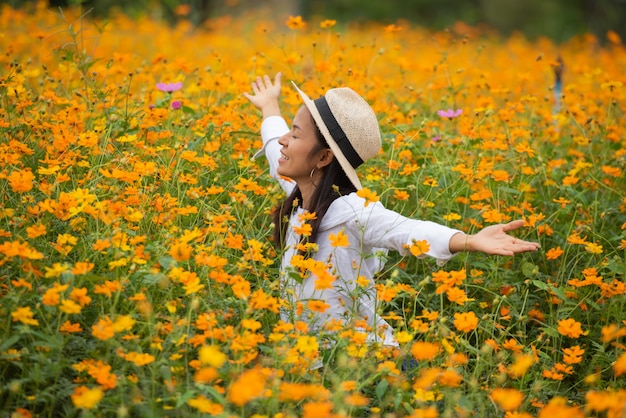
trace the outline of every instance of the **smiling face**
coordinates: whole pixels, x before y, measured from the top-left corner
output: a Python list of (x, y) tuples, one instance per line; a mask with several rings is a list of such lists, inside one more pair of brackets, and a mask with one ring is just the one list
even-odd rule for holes
[(291, 178), (298, 184), (301, 189), (311, 184), (311, 173), (315, 167), (316, 170), (315, 177), (322, 175), (321, 169), (329, 163), (332, 159), (332, 151), (320, 144), (316, 134), (317, 128), (314, 124), (312, 117), (308, 109), (303, 105), (299, 110), (294, 118), (291, 130), (280, 138), (278, 142), (282, 145), (281, 154), (277, 171), (279, 175)]

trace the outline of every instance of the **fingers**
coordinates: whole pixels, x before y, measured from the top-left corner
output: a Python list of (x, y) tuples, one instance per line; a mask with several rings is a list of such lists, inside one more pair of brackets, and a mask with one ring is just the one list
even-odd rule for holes
[(515, 220), (503, 225), (503, 231), (506, 232), (512, 231), (517, 229), (523, 226), (525, 221), (521, 220)]

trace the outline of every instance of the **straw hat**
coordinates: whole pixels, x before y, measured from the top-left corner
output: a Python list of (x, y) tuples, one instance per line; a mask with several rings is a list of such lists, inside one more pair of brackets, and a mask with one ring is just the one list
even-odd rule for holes
[[(363, 189), (355, 169), (366, 160), (377, 155), (381, 147), (381, 137), (377, 118), (373, 110), (365, 100), (350, 88), (344, 87), (331, 89), (327, 91), (325, 95), (313, 101), (292, 82), (311, 114), (317, 126), (349, 179), (358, 190)], [(260, 150), (255, 157), (264, 151)]]
[(362, 186), (355, 170), (360, 165), (366, 160), (377, 155), (381, 147), (381, 137), (377, 118), (373, 110), (365, 100), (350, 88), (346, 87), (336, 88), (328, 90), (325, 95), (313, 101), (292, 82), (313, 117), (315, 122), (347, 176), (358, 191)]

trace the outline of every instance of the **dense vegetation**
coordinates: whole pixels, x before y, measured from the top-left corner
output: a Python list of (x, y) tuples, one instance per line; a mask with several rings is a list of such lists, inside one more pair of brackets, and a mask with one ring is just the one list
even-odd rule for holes
[[(187, 20), (188, 7), (175, 10), (181, 21), (173, 26), (151, 18), (113, 13), (106, 22), (72, 9), (49, 11), (41, 4), (32, 10), (0, 9), (0, 292), (0, 416), (187, 416), (200, 413), (218, 416), (469, 416), (544, 417), (623, 416), (626, 409), (626, 282), (625, 75), (626, 53), (617, 32), (608, 32), (605, 40), (583, 34), (560, 44), (516, 35), (501, 39), (459, 22), (447, 31), (434, 32), (406, 24), (342, 26), (331, 20), (307, 21), (295, 16), (281, 23), (250, 15), (211, 19), (200, 29)], [(359, 170), (368, 196), (405, 215), (432, 220), (471, 232), (484, 225), (520, 218), (527, 223), (520, 236), (541, 242), (541, 251), (509, 258), (462, 254), (440, 267), (431, 260), (391, 255), (377, 282), (379, 313), (395, 326), (400, 349), (367, 345), (353, 324), (331, 324), (326, 335), (310, 335), (304, 323), (280, 323), (277, 313), (282, 303), (277, 279), (280, 251), (271, 241), (270, 211), (282, 192), (268, 176), (266, 162), (249, 159), (259, 145), (260, 116), (241, 95), (255, 76), (280, 71), (314, 98), (329, 87), (349, 85), (366, 97), (379, 116), (384, 143), (382, 153)], [(284, 84), (284, 110), (288, 120), (300, 104), (297, 93)], [(409, 358), (420, 362), (408, 373), (400, 369)], [(326, 362), (322, 370), (309, 370), (320, 357)]]

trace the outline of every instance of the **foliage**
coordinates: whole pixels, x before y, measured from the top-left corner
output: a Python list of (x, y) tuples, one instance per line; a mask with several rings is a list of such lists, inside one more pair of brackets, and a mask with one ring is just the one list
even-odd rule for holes
[[(30, 11), (2, 7), (0, 17), (0, 166), (0, 416), (186, 416), (199, 413), (220, 416), (513, 416), (622, 416), (626, 407), (625, 251), (626, 247), (624, 48), (614, 32), (603, 49), (592, 35), (578, 36), (558, 46), (546, 40), (531, 42), (518, 35), (500, 40), (461, 23), (442, 33), (407, 26), (371, 24), (338, 29), (333, 21), (311, 22), (293, 19), (285, 24), (250, 17), (213, 19), (197, 30), (186, 20), (172, 27), (156, 20), (113, 13), (107, 21), (92, 20), (73, 9), (52, 13), (39, 4)], [(314, 98), (330, 86), (350, 85), (366, 97), (380, 117), (384, 151), (360, 170), (364, 185), (387, 206), (409, 216), (437, 221), (470, 232), (489, 224), (520, 218), (527, 222), (521, 237), (541, 242), (542, 251), (508, 258), (461, 254), (442, 267), (427, 259), (390, 255), (377, 283), (379, 313), (395, 326), (399, 349), (366, 344), (352, 324), (338, 324), (325, 335), (309, 335), (306, 324), (280, 322), (277, 313), (283, 303), (277, 279), (280, 251), (271, 241), (270, 211), (282, 192), (268, 177), (266, 162), (249, 160), (259, 145), (260, 116), (241, 95), (254, 77), (281, 71)], [(300, 104), (296, 91), (284, 88), (285, 115), (292, 115)], [(324, 368), (310, 370), (322, 358)], [(562, 86), (554, 80), (562, 70)]]

